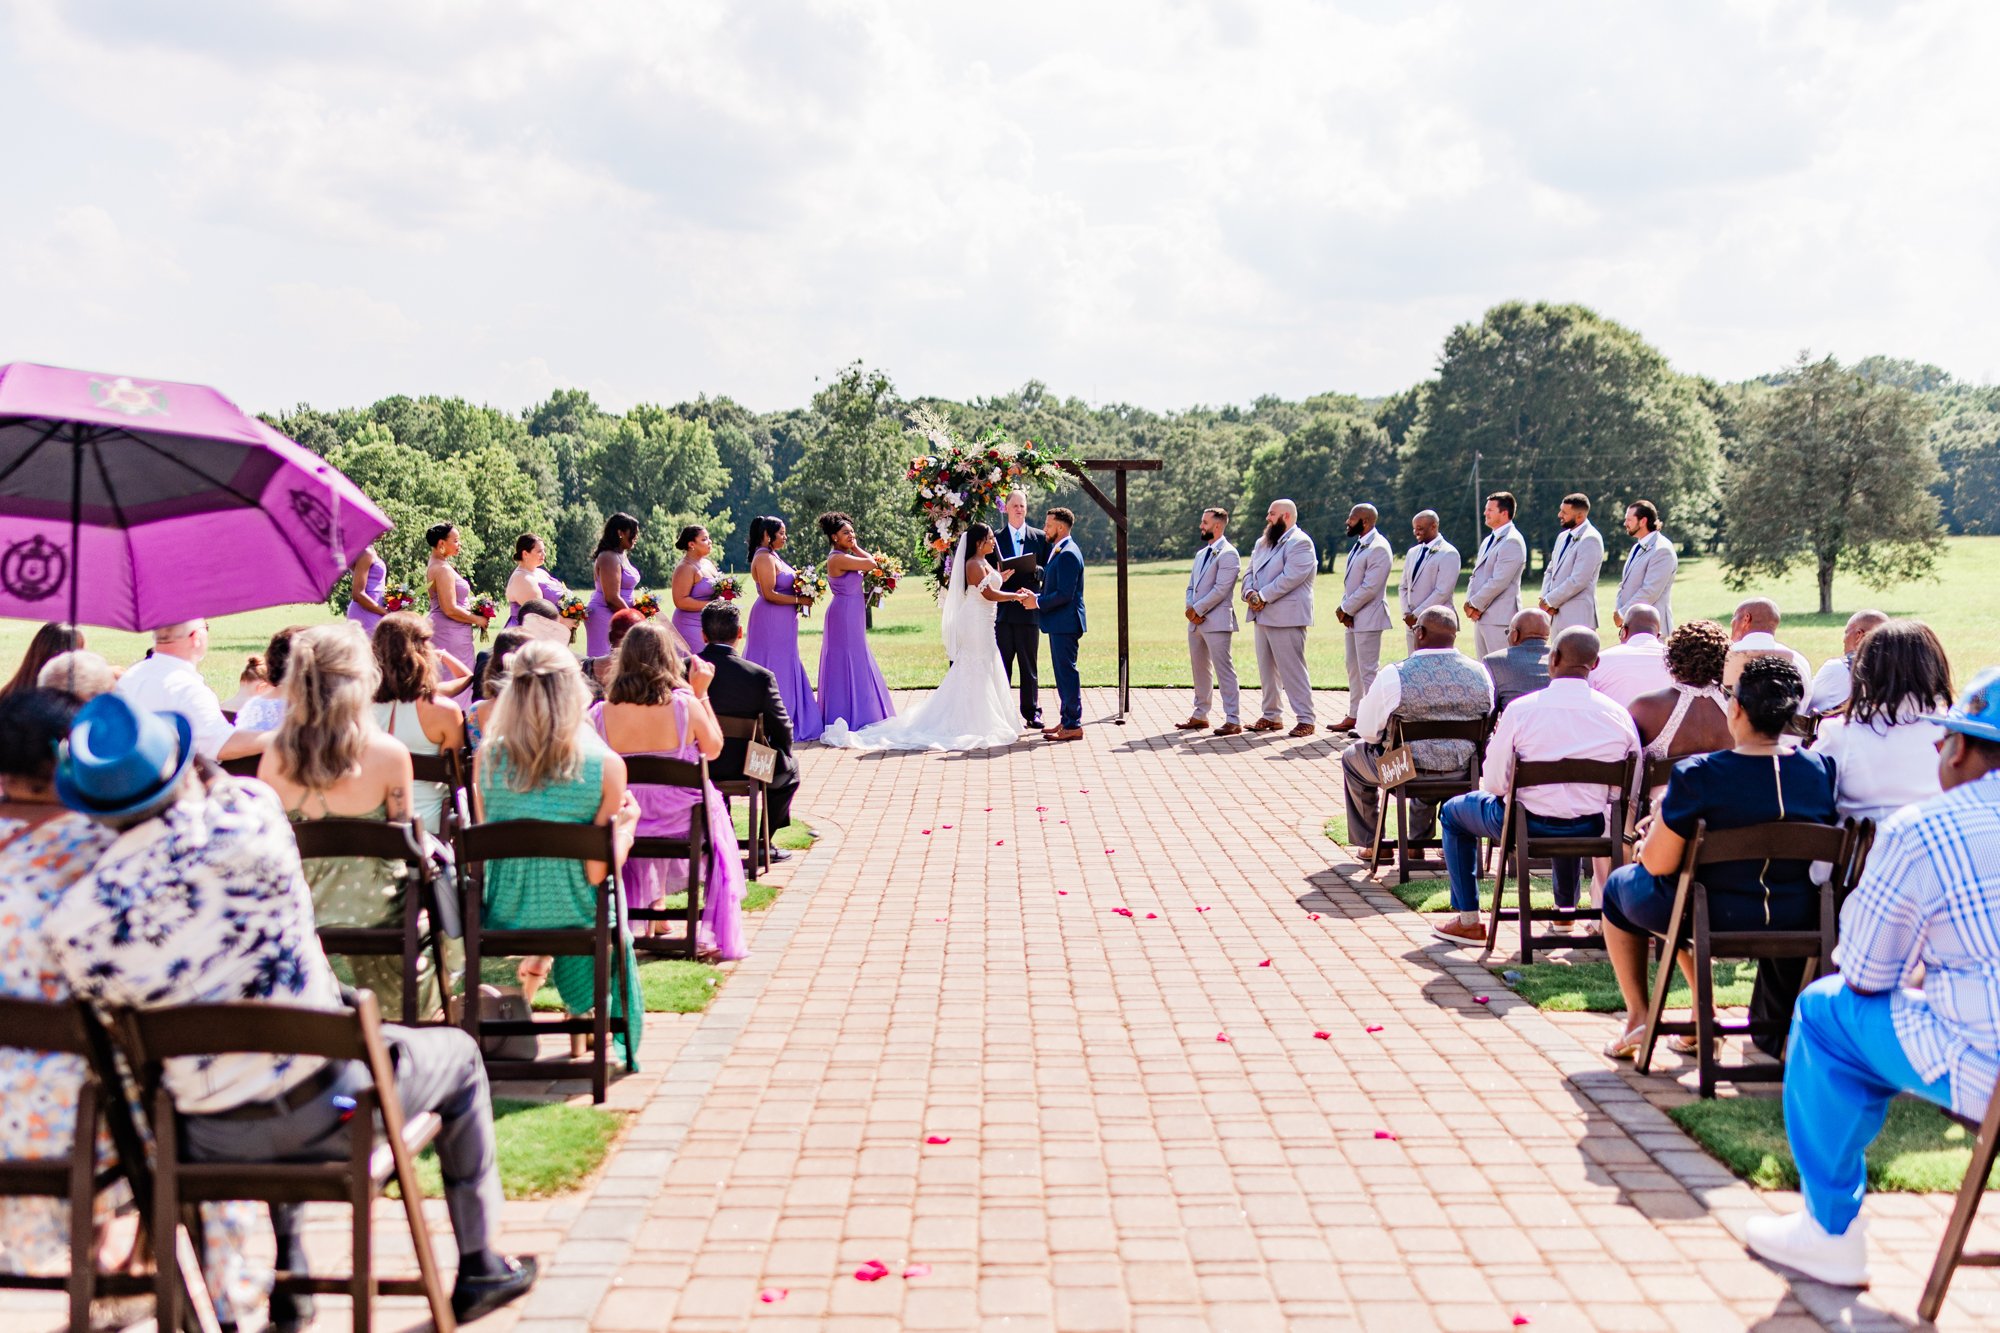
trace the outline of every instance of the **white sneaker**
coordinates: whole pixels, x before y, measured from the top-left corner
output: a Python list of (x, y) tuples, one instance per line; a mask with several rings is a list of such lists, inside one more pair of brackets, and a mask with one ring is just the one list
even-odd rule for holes
[(1747, 1224), (1747, 1246), (1752, 1252), (1765, 1259), (1830, 1285), (1846, 1287), (1866, 1287), (1870, 1282), (1865, 1237), (1866, 1221), (1858, 1216), (1843, 1235), (1835, 1236), (1825, 1232), (1805, 1207), (1789, 1215), (1752, 1217)]

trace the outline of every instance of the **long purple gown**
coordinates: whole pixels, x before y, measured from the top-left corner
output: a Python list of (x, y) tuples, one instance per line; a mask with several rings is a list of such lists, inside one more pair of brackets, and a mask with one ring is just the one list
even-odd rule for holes
[[(676, 607), (671, 618), (674, 627), (692, 652), (699, 653), (705, 642), (701, 626), (701, 611), (689, 612)], [(715, 577), (705, 573), (700, 575), (690, 589), (688, 595), (691, 599), (706, 602), (713, 600), (715, 593)]]
[[(728, 961), (748, 956), (741, 906), (747, 888), (729, 806), (711, 783), (707, 789), (708, 849), (701, 916), (697, 941), (698, 951)], [(687, 890), (688, 861), (674, 858), (628, 858), (621, 870), (622, 886), (628, 908), (649, 909), (668, 896)], [(634, 784), (629, 788), (642, 811), (636, 830), (638, 836), (686, 837), (697, 794), (690, 789)], [(702, 759), (687, 724), (694, 694), (679, 688), (671, 695), (680, 746), (670, 751), (631, 752), (696, 763)], [(600, 736), (604, 736), (603, 703), (595, 703), (587, 713)]]
[[(610, 653), (609, 628), (613, 613), (604, 600), (602, 590), (593, 578), (593, 587), (587, 606), (586, 621), (586, 656), (601, 657)], [(639, 581), (639, 573), (628, 557), (620, 553), (620, 597), (629, 606), (635, 596)]]
[[(430, 613), (434, 631), (433, 644), (435, 648), (451, 654), (470, 670), (475, 661), (474, 626), (448, 618), (439, 607), (433, 606)], [(447, 567), (452, 575), (454, 591), (453, 603), (461, 611), (469, 610), (470, 584), (453, 568)]]
[[(382, 601), (386, 585), (386, 565), (378, 558), (372, 562), (362, 590), (367, 597), (379, 605)], [(357, 601), (350, 600), (347, 610), (347, 617), (357, 623), (371, 636), (381, 617), (365, 608)]]
[(818, 675), (820, 712), (823, 724), (842, 719), (850, 730), (857, 730), (895, 714), (884, 678), (868, 647), (866, 631), (866, 599), (864, 595), (864, 571), (854, 570), (833, 576), (829, 581), (831, 599), (826, 614)]
[[(749, 614), (743, 657), (774, 672), (792, 727), (795, 741), (817, 740), (824, 729), (818, 702), (799, 654), (799, 613), (796, 605), (765, 602), (760, 593)], [(793, 595), (797, 585), (795, 569), (779, 558), (776, 590), (782, 594)]]

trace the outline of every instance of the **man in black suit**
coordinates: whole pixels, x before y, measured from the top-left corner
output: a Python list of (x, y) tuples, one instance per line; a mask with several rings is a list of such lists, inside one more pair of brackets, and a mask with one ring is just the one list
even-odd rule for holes
[[(742, 637), (740, 613), (733, 604), (714, 600), (702, 611), (702, 629), (706, 645), (699, 655), (715, 668), (707, 696), (718, 715), (762, 719), (763, 742), (778, 753), (775, 774), (766, 791), (770, 826), (774, 831), (790, 825), (790, 807), (799, 787), (800, 769), (793, 753), (791, 724), (773, 672), (742, 657), (736, 649)], [(743, 775), (747, 741), (731, 738), (709, 768), (715, 781), (740, 779)], [(772, 859), (788, 859), (790, 853), (774, 849)]]
[[(994, 625), (1004, 672), (1011, 673), (1018, 658), (1019, 666), (1019, 709), (1026, 725), (1038, 727), (1042, 725), (1039, 703), (1038, 661), (1041, 636), (1038, 613), (1011, 601), (999, 603)], [(1018, 488), (1008, 494), (1004, 507), (1005, 520), (995, 533), (999, 557), (1003, 560), (1032, 554), (1037, 562), (1033, 569), (1008, 572), (1003, 583), (1003, 591), (1040, 591), (1041, 573), (1049, 554), (1049, 542), (1043, 532), (1027, 523), (1028, 496)]]

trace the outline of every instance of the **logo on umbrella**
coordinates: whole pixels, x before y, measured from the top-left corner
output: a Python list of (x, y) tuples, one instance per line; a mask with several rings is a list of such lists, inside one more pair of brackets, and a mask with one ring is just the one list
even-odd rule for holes
[(62, 549), (38, 534), (25, 540), (14, 543), (0, 557), (0, 588), (21, 601), (36, 602), (50, 597), (63, 586), (67, 575), (67, 556)]
[(93, 401), (99, 406), (109, 408), (132, 416), (155, 415), (168, 415), (168, 410), (165, 391), (161, 386), (136, 384), (127, 376), (108, 380), (93, 378), (88, 383)]
[(295, 515), (317, 539), (324, 542), (331, 540), (333, 531), (332, 517), (326, 504), (319, 496), (301, 489), (294, 489), (289, 492), (291, 507)]

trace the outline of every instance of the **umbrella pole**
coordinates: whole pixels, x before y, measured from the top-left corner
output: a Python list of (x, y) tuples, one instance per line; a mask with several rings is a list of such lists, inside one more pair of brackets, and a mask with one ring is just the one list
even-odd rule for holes
[[(72, 635), (77, 632), (80, 598), (80, 496), (82, 469), (82, 430), (77, 430), (73, 441), (72, 458), (71, 564), (69, 574), (69, 624)], [(71, 655), (68, 686), (74, 694), (77, 659)]]

